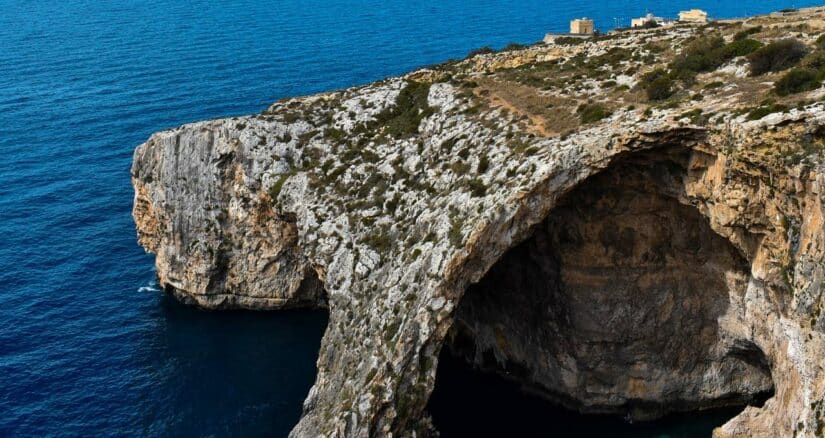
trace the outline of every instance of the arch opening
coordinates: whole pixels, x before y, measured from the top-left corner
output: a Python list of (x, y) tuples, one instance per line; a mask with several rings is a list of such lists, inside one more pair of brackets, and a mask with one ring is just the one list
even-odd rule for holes
[[(769, 363), (760, 349), (750, 340), (741, 338), (728, 328), (737, 316), (732, 301), (743, 295), (749, 278), (749, 263), (730, 242), (713, 231), (705, 217), (694, 207), (681, 202), (690, 154), (690, 150), (673, 148), (634, 154), (617, 160), (606, 170), (591, 177), (560, 199), (553, 211), (534, 230), (530, 238), (508, 251), (479, 282), (469, 287), (460, 302), (440, 359), (454, 368), (457, 363), (492, 374), (545, 401), (583, 413), (617, 415), (629, 421), (653, 420), (673, 413), (762, 403), (773, 389)], [(439, 368), (434, 392), (437, 396), (445, 385)], [(430, 406), (437, 427), (439, 414)]]

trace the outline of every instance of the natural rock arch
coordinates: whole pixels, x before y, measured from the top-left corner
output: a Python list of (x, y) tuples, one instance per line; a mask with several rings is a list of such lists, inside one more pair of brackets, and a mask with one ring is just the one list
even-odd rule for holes
[[(154, 253), (160, 283), (180, 297), (206, 307), (280, 308), (328, 301), (330, 319), (319, 354), (318, 377), (304, 404), (304, 414), (293, 436), (377, 436), (428, 431), (424, 408), (435, 379), (435, 365), (456, 308), (470, 284), (478, 282), (507, 251), (522, 243), (570, 191), (619, 160), (653, 151), (676, 150), (686, 154), (686, 176), (673, 198), (698, 210), (716, 234), (728, 240), (751, 265), (743, 296), (734, 296), (739, 318), (725, 319), (727, 332), (764, 352), (775, 382), (775, 395), (760, 409), (749, 408), (719, 430), (722, 435), (769, 435), (793, 430), (812, 437), (825, 422), (823, 363), (825, 318), (821, 318), (825, 244), (823, 233), (823, 171), (803, 163), (788, 168), (780, 158), (762, 151), (797, 151), (804, 142), (821, 141), (822, 105), (817, 105), (760, 122), (702, 128), (682, 126), (666, 111), (640, 123), (638, 111), (625, 111), (600, 124), (560, 137), (519, 137), (525, 143), (514, 149), (506, 131), (497, 128), (517, 123), (511, 114), (484, 112), (482, 121), (467, 119), (460, 92), (449, 83), (432, 84), (427, 102), (439, 112), (422, 120), (415, 138), (396, 139), (377, 146), (380, 152), (333, 169), (318, 165), (343, 150), (314, 128), (350, 116), (339, 108), (370, 102), (372, 114), (391, 104), (406, 79), (393, 79), (371, 86), (275, 104), (268, 115), (203, 122), (156, 134), (136, 150), (132, 173), (135, 190), (134, 212), (141, 244)], [(481, 151), (489, 160), (476, 189), (446, 164), (472, 148), (480, 154), (465, 157), (478, 169)], [(430, 184), (404, 170), (405, 159), (435, 180)], [(283, 115), (293, 108), (310, 108), (304, 120), (289, 120)], [(381, 191), (363, 182), (378, 172), (385, 178)], [(308, 272), (316, 272), (323, 287), (304, 287)], [(403, 207), (384, 196), (390, 187), (407, 201)], [(306, 166), (295, 167), (295, 156), (306, 158)], [(327, 185), (333, 172), (341, 178)], [(343, 125), (352, 135), (354, 124)]]
[(605, 170), (586, 179), (560, 199), (546, 219), (536, 226), (530, 238), (505, 253), (478, 283), (471, 285), (459, 304), (445, 348), (479, 368), (498, 373), (522, 385), (526, 389), (579, 411), (627, 414), (638, 419), (652, 418), (667, 412), (745, 403), (773, 388), (765, 356), (753, 342), (726, 331), (724, 319), (736, 319), (732, 295), (743, 296), (750, 270), (749, 262), (724, 238), (715, 233), (695, 207), (677, 202), (684, 197), (684, 183), (691, 149), (672, 147), (641, 152), (617, 159)]

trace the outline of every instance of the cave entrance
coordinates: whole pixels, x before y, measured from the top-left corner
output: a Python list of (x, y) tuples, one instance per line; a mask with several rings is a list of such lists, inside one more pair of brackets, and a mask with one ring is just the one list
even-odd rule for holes
[[(714, 232), (697, 209), (679, 202), (690, 151), (675, 149), (637, 154), (618, 160), (565, 195), (526, 241), (508, 251), (477, 284), (470, 286), (462, 298), (440, 359), (447, 368), (461, 364), (496, 376), (545, 402), (587, 414), (607, 414), (635, 422), (660, 418), (670, 413), (743, 405), (763, 399), (772, 389), (771, 373), (764, 355), (751, 341), (739, 339), (726, 329), (733, 297), (743, 296), (749, 275), (749, 263), (731, 243)], [(442, 401), (451, 373), (439, 368), (430, 409), (438, 427), (438, 399)], [(500, 385), (489, 383), (488, 400), (493, 405), (503, 398)], [(552, 412), (541, 405), (530, 407), (539, 414)], [(483, 399), (483, 394), (474, 394), (472, 403)]]

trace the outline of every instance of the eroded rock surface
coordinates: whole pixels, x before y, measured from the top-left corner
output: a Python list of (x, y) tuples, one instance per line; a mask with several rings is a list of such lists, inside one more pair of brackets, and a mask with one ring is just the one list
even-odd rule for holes
[[(273, 309), (294, 306), (328, 306), (330, 317), (319, 355), (317, 377), (293, 436), (351, 436), (424, 435), (433, 431), (424, 408), (434, 383), (437, 358), (451, 330), (470, 327), (468, 338), (497, 365), (521, 363), (521, 382), (584, 410), (632, 409), (639, 416), (742, 400), (772, 387), (775, 394), (761, 407), (750, 407), (714, 432), (719, 436), (821, 436), (825, 426), (825, 296), (825, 234), (823, 228), (825, 109), (818, 89), (793, 97), (788, 109), (748, 120), (756, 97), (769, 93), (775, 76), (743, 79), (735, 67), (705, 74), (665, 105), (645, 103), (634, 83), (655, 66), (641, 61), (658, 52), (662, 62), (702, 28), (682, 28), (621, 34), (575, 46), (541, 46), (478, 57), (347, 90), (278, 102), (262, 114), (190, 124), (154, 135), (136, 150), (132, 173), (136, 194), (134, 212), (140, 243), (155, 254), (159, 282), (179, 298), (205, 307)], [(581, 123), (577, 107), (600, 97), (610, 113)], [(505, 310), (531, 303), (536, 298), (534, 320), (508, 321)], [(502, 311), (498, 315), (475, 301), (486, 292)], [(764, 38), (781, 38), (784, 32), (765, 18)], [(742, 22), (715, 27), (730, 39)], [(823, 10), (805, 10), (796, 20), (822, 16)], [(584, 82), (559, 84), (557, 78), (565, 73)], [(515, 283), (533, 275), (537, 284)], [(720, 79), (728, 85), (703, 88)], [(487, 326), (500, 320), (498, 334)]]
[(567, 194), (527, 241), (508, 252), (479, 283), (470, 287), (459, 306), (448, 346), (480, 367), (499, 372), (530, 389), (585, 412), (629, 413), (639, 419), (674, 410), (707, 408), (718, 404), (745, 403), (773, 388), (769, 368), (758, 346), (719, 325), (721, 319), (735, 319), (741, 310), (732, 305), (746, 290), (749, 264), (729, 242), (714, 232), (696, 208), (678, 203), (687, 160), (684, 155), (663, 153), (644, 154), (621, 160)]

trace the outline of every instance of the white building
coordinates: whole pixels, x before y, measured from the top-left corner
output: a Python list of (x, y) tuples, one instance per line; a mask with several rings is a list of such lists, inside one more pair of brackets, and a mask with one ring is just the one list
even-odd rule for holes
[(667, 23), (665, 19), (661, 17), (654, 16), (652, 13), (648, 13), (643, 17), (631, 19), (631, 28), (636, 28), (643, 27), (651, 25), (651, 23), (657, 26), (662, 26)]

